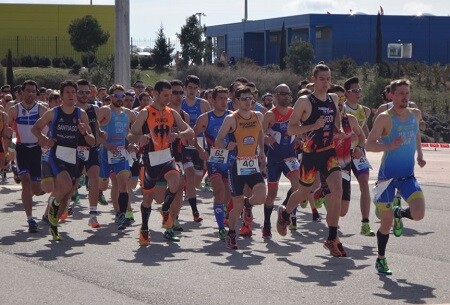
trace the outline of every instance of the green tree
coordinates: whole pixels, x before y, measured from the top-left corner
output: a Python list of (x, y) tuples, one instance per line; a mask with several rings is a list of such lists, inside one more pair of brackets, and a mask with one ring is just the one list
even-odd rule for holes
[(199, 23), (199, 21), (194, 14), (186, 19), (186, 24), (181, 28), (181, 32), (176, 34), (180, 41), (182, 52), (181, 51), (183, 65), (186, 66), (191, 62), (199, 66), (202, 62), (202, 58), (204, 54), (205, 44), (202, 40), (203, 29)]
[(155, 68), (157, 70), (161, 70), (172, 61), (172, 54), (175, 48), (168, 42), (166, 36), (165, 36), (163, 27), (162, 25), (157, 33), (157, 37), (155, 42), (155, 46), (153, 49)]
[(14, 81), (13, 64), (12, 53), (10, 49), (8, 49), (7, 60), (7, 67), (6, 76), (7, 82), (13, 89), (14, 85)]
[(289, 46), (285, 60), (289, 69), (295, 73), (299, 75), (305, 75), (309, 73), (311, 68), (312, 61), (314, 58), (314, 52), (312, 44), (308, 42), (295, 40)]
[(109, 40), (110, 34), (103, 30), (97, 19), (90, 15), (83, 16), (85, 17), (74, 19), (68, 27), (68, 32), (70, 36), (70, 41), (72, 45), (76, 51), (85, 53), (88, 58), (92, 58), (88, 55), (95, 54), (99, 46), (103, 45)]

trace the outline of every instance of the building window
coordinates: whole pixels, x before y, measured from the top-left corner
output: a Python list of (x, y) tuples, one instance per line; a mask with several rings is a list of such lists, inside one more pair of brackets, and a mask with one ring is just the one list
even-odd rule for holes
[(325, 28), (317, 28), (316, 31), (316, 39), (331, 39), (331, 34), (332, 32), (331, 28), (327, 27), (323, 27)]

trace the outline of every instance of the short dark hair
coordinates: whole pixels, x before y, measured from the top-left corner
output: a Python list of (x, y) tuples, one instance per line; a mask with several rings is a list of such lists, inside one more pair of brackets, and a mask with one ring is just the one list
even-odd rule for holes
[(215, 99), (216, 99), (219, 94), (222, 93), (227, 93), (228, 95), (228, 91), (229, 92), (227, 88), (220, 86), (216, 86), (216, 87), (212, 89), (212, 98)]
[(179, 86), (184, 87), (184, 85), (182, 81), (178, 79), (175, 79), (170, 81), (171, 86)]
[(333, 93), (340, 92), (345, 93), (346, 90), (342, 86), (338, 85), (332, 85), (330, 89), (328, 89), (328, 93)]
[(244, 85), (249, 83), (249, 81), (246, 77), (241, 76), (237, 77), (234, 81), (235, 82), (239, 82), (243, 84), (244, 84)]
[(64, 89), (67, 87), (73, 87), (76, 91), (78, 90), (78, 86), (77, 83), (71, 80), (66, 80), (62, 82), (61, 81), (60, 88), (60, 94), (63, 95)]
[(347, 79), (344, 84), (344, 88), (346, 92), (347, 91), (350, 89), (351, 85), (355, 84), (359, 84), (359, 78), (357, 77), (354, 77)]
[(313, 69), (313, 76), (317, 76), (318, 73), (321, 72), (331, 71), (329, 67), (322, 61), (321, 60)]
[(22, 91), (22, 86), (20, 85), (16, 85), (14, 88), (14, 92), (18, 92), (21, 93)]
[(60, 98), (60, 93), (57, 91), (52, 91), (49, 95), (48, 101), (49, 99), (49, 101)]
[(134, 88), (141, 84), (143, 87), (144, 85), (144, 84), (142, 80), (136, 80), (133, 85)]
[(109, 94), (111, 95), (115, 93), (113, 92), (117, 90), (125, 92), (125, 88), (121, 85), (119, 84), (116, 84), (112, 85), (109, 89)]
[(140, 93), (138, 97), (139, 101), (142, 101), (143, 98), (147, 96), (147, 97), (151, 97), (150, 96), (147, 92), (143, 91), (145, 92)]
[(37, 93), (38, 91), (38, 87), (37, 83), (33, 80), (25, 80), (22, 85), (21, 87), (22, 91), (24, 91), (26, 86), (34, 86), (36, 90)]
[(242, 94), (248, 93), (252, 94), (250, 87), (246, 87), (242, 86), (242, 87), (237, 88), (235, 92), (235, 98), (239, 98)]
[(10, 91), (11, 90), (11, 86), (8, 84), (6, 84), (1, 87), (1, 92), (2, 92), (6, 89), (8, 89)]
[(411, 87), (411, 82), (407, 79), (399, 79), (392, 81), (390, 84), (390, 92), (393, 93), (396, 91), (397, 87), (402, 86), (406, 86)]
[[(192, 83), (198, 86), (200, 86), (200, 79), (195, 75), (188, 75), (186, 78), (185, 82), (185, 86), (186, 86), (190, 83)], [(155, 86), (156, 88), (156, 85)]]
[(91, 85), (89, 81), (85, 79), (78, 79), (77, 81), (77, 85), (80, 86), (89, 86), (90, 88), (90, 84)]
[(171, 90), (172, 88), (172, 87), (169, 81), (164, 79), (156, 82), (154, 88), (158, 93), (160, 93), (164, 90), (162, 89), (167, 89)]

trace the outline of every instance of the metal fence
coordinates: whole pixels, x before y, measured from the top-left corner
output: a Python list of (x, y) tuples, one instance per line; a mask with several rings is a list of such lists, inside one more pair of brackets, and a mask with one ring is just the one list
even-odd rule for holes
[[(57, 57), (71, 57), (76, 60), (80, 60), (82, 54), (74, 50), (70, 42), (70, 38), (66, 37), (61, 37), (55, 36), (51, 37), (47, 36), (0, 36), (0, 59), (6, 57), (8, 50), (10, 49), (14, 58), (18, 58), (29, 55), (32, 56), (47, 57), (51, 59)], [(141, 50), (154, 48), (155, 39), (147, 38), (142, 39), (138, 38), (131, 38), (130, 45), (131, 43), (132, 48), (138, 48)], [(100, 46), (96, 54), (97, 58), (106, 58), (106, 57), (114, 54), (114, 39), (110, 38), (105, 45)], [(181, 50), (179, 39), (175, 38), (168, 38), (168, 42), (175, 47), (175, 51)]]

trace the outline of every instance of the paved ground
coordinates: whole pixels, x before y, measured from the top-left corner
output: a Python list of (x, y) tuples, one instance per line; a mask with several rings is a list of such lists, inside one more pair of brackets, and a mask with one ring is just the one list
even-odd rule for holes
[[(0, 185), (0, 259), (3, 263), (0, 272), (0, 297), (2, 304), (38, 304), (61, 303), (84, 304), (233, 304), (245, 302), (249, 304), (324, 304), (332, 303), (393, 304), (405, 303), (422, 304), (440, 304), (450, 302), (448, 279), (450, 272), (450, 244), (446, 242), (450, 239), (449, 211), (450, 183), (448, 177), (450, 166), (450, 149), (426, 149), (427, 167), (417, 170), (417, 175), (423, 187), (427, 201), (426, 218), (420, 222), (405, 221), (404, 237), (398, 238), (391, 236), (387, 251), (388, 259), (394, 274), (390, 277), (377, 275), (373, 266), (376, 256), (376, 238), (359, 236), (360, 220), (358, 187), (354, 183), (350, 212), (340, 223), (341, 239), (348, 250), (349, 258), (331, 258), (321, 245), (327, 231), (325, 223), (312, 223), (309, 209), (302, 210), (299, 216), (299, 229), (282, 238), (275, 232), (272, 240), (266, 241), (261, 238), (260, 231), (263, 218), (262, 208), (255, 208), (255, 235), (251, 238), (239, 238), (239, 251), (230, 251), (217, 238), (209, 193), (201, 193), (199, 208), (205, 219), (202, 224), (193, 224), (187, 203), (183, 208), (181, 216), (185, 230), (180, 243), (168, 243), (163, 239), (159, 216), (154, 210), (151, 216), (152, 244), (144, 249), (137, 244), (140, 215), (136, 213), (136, 224), (120, 234), (113, 223), (110, 207), (101, 206), (99, 220), (104, 225), (96, 231), (87, 226), (86, 192), (82, 189), (82, 204), (75, 207), (75, 215), (60, 227), (64, 240), (59, 243), (53, 242), (44, 224), (40, 224), (40, 233), (31, 235), (27, 231), (24, 213), (20, 204), (20, 189), (10, 178), (8, 184)], [(43, 214), (46, 197), (37, 197), (34, 213), (38, 218)], [(378, 167), (381, 154), (368, 154), (374, 168)], [(288, 187), (284, 179), (279, 196), (283, 198)], [(370, 220), (375, 231), (378, 225), (374, 215)], [(371, 184), (376, 176), (375, 169), (371, 175)], [(139, 205), (137, 200), (133, 207), (138, 211)], [(275, 212), (271, 219), (275, 223)]]

